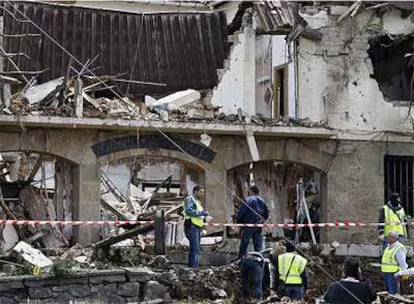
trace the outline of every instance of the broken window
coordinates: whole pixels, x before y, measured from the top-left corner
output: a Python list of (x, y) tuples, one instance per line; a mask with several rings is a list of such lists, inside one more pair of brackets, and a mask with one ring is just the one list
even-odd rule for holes
[(409, 156), (396, 156), (386, 155), (384, 158), (384, 202), (387, 202), (389, 199), (389, 195), (394, 192), (399, 193), (401, 199), (401, 203), (405, 210), (408, 215), (413, 216), (414, 214), (414, 158)]
[(284, 117), (288, 116), (288, 95), (287, 91), (288, 85), (288, 65), (282, 65), (274, 68), (274, 81), (273, 86), (274, 84), (273, 90), (274, 94), (273, 95), (273, 117), (277, 118)]
[(413, 52), (413, 37), (405, 35), (394, 36), (390, 35), (384, 35), (373, 38), (369, 42), (370, 49), (369, 47), (368, 53), (374, 68), (374, 74), (370, 76), (377, 80), (380, 89), (386, 100), (405, 101), (410, 101), (410, 84), (413, 71), (413, 67), (410, 63), (410, 57), (405, 55)]

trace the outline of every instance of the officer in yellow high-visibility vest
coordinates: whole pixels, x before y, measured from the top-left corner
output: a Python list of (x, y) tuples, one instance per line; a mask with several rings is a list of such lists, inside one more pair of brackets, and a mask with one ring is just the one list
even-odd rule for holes
[(209, 216), (209, 213), (203, 209), (202, 202), (204, 198), (204, 189), (197, 185), (193, 189), (193, 194), (189, 196), (184, 200), (183, 205), (183, 214), (185, 219), (184, 224), (184, 229), (185, 235), (189, 241), (188, 263), (188, 267), (197, 269), (199, 266), (199, 257), (201, 234), (203, 227), (204, 217)]
[(388, 245), (385, 249), (383, 253), (381, 266), (381, 270), (384, 275), (384, 278), (387, 291), (391, 294), (396, 294), (398, 291), (398, 281), (394, 278), (394, 274), (400, 271), (408, 268), (406, 261), (406, 253), (407, 251), (404, 245), (401, 244), (398, 240), (399, 234), (395, 231), (390, 231), (387, 236), (388, 241)]
[[(307, 287), (307, 281), (306, 270), (307, 260), (299, 254), (295, 252), (295, 245), (289, 241), (286, 243), (286, 253), (280, 254), (277, 259), (273, 260), (275, 279), (273, 289), (283, 293), (279, 296), (286, 296), (291, 299), (302, 300)], [(279, 286), (283, 286), (282, 290), (280, 290)]]
[(408, 237), (407, 228), (405, 224), (407, 219), (404, 209), (400, 203), (400, 198), (398, 193), (391, 193), (389, 201), (381, 208), (379, 216), (378, 223), (384, 223), (384, 225), (378, 227), (379, 238), (384, 241), (384, 249), (387, 244), (387, 239), (386, 237), (390, 231), (395, 231), (398, 233), (400, 242), (404, 242)]

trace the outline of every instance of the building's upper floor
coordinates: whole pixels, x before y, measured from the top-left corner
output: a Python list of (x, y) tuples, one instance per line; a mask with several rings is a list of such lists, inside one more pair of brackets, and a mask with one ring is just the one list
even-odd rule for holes
[(410, 132), (413, 127), (411, 111), (413, 73), (412, 52), (414, 24), (411, 5), (395, 3), (324, 3), (290, 2), (172, 1), (168, 2), (126, 1), (88, 2), (89, 9), (77, 0), (63, 5), (28, 2), (5, 2), (2, 7), (1, 50), (4, 54), (2, 64), (2, 115), (87, 117), (92, 119), (103, 118), (107, 122), (112, 119), (182, 121), (194, 121), (211, 125), (227, 123), (268, 126), (296, 126), (361, 131), (366, 133), (383, 131)]

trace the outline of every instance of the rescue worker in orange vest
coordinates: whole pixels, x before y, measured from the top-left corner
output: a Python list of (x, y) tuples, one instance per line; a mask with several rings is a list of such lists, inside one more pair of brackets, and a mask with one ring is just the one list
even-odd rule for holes
[(383, 248), (385, 249), (387, 245), (387, 239), (386, 237), (390, 231), (396, 231), (399, 237), (399, 241), (403, 243), (408, 237), (408, 233), (406, 224), (407, 222), (407, 217), (403, 208), (400, 203), (400, 197), (398, 193), (391, 193), (389, 202), (382, 207), (380, 211), (378, 223), (384, 223), (384, 225), (378, 227), (379, 239), (383, 241)]
[(274, 283), (273, 290), (283, 293), (278, 296), (286, 296), (293, 300), (302, 300), (307, 288), (307, 281), (306, 270), (307, 260), (299, 254), (295, 252), (296, 249), (294, 244), (289, 240), (286, 245), (286, 252), (278, 256), (277, 259), (273, 259), (274, 275)]
[(398, 281), (393, 276), (400, 271), (408, 268), (406, 261), (406, 253), (407, 251), (404, 245), (401, 244), (398, 240), (399, 234), (395, 231), (390, 231), (387, 236), (388, 241), (388, 245), (385, 249), (383, 253), (381, 265), (381, 270), (384, 275), (384, 278), (387, 291), (391, 294), (396, 294), (398, 291)]
[(183, 214), (185, 219), (184, 224), (184, 229), (185, 235), (189, 241), (188, 263), (188, 267), (199, 269), (199, 253), (200, 249), (201, 233), (203, 229), (204, 218), (210, 215), (204, 208), (203, 210), (202, 201), (204, 198), (204, 189), (196, 184), (193, 189), (193, 195), (188, 196), (183, 203)]

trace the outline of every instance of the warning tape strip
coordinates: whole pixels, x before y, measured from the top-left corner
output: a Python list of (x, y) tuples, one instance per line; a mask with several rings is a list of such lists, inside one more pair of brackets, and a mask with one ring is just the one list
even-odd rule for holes
[[(366, 223), (358, 221), (352, 222), (346, 220), (342, 222), (336, 221), (329, 223), (311, 223), (313, 224), (305, 223), (301, 224), (287, 223), (275, 223), (253, 224), (220, 223), (211, 222), (207, 223), (204, 223), (204, 226), (223, 227), (251, 227), (274, 228), (307, 228), (311, 227), (318, 228), (343, 227), (347, 228), (350, 227), (370, 227), (374, 226), (376, 227), (386, 225), (383, 223)], [(52, 221), (30, 220), (0, 220), (0, 225), (5, 225), (5, 224), (22, 226), (26, 225), (43, 226), (63, 226), (70, 225), (74, 226), (85, 225), (114, 226), (135, 226), (155, 223), (155, 221)], [(183, 222), (181, 221), (167, 221), (166, 224), (175, 225)], [(409, 223), (404, 223), (404, 225), (410, 225), (414, 226), (414, 222)], [(389, 223), (392, 224), (401, 224), (399, 223)]]
[(61, 226), (70, 225), (74, 226), (85, 225), (90, 225), (111, 226), (119, 226), (123, 225), (125, 226), (132, 225), (137, 226), (135, 225), (153, 224), (155, 221), (52, 221), (30, 220), (0, 220), (0, 225), (4, 225), (4, 224), (24, 226), (24, 225), (45, 226)]

